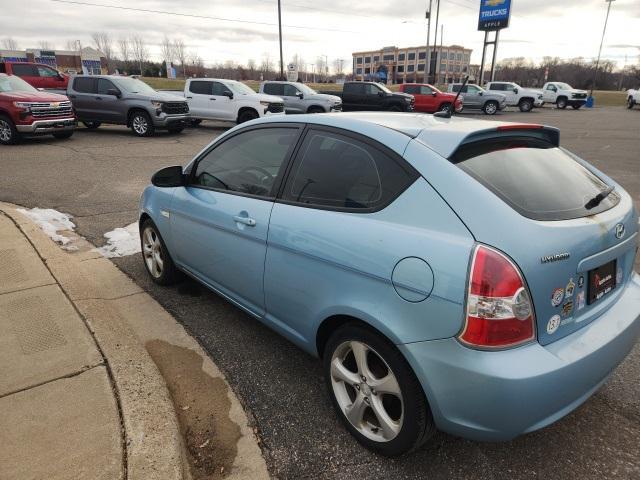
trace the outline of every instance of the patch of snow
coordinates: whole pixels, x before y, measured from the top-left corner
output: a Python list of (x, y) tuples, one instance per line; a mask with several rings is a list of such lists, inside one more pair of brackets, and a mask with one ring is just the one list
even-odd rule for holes
[(105, 246), (95, 249), (100, 253), (107, 258), (123, 257), (135, 254), (141, 252), (139, 230), (138, 223), (133, 223), (123, 228), (117, 228), (112, 231), (105, 233), (104, 236), (107, 240), (107, 244)]
[(29, 210), (23, 209), (17, 209), (19, 212), (33, 220), (44, 232), (48, 236), (54, 241), (63, 245), (67, 245), (72, 239), (59, 234), (60, 231), (73, 231), (76, 226), (71, 220), (71, 216), (52, 209), (33, 208)]

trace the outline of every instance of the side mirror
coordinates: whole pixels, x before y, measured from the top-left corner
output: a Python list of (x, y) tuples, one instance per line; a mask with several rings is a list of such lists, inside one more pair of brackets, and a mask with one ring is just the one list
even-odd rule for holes
[(223, 91), (223, 96), (225, 96), (229, 98), (229, 99), (233, 99), (234, 95), (233, 94), (230, 90), (227, 90)]
[(183, 172), (183, 166), (172, 166), (170, 167), (166, 167), (158, 171), (152, 176), (151, 181), (154, 186), (162, 188), (167, 188), (184, 186), (186, 183), (186, 178)]
[(483, 92), (481, 91), (479, 92), (478, 93), (479, 96), (483, 96)]
[(514, 88), (513, 92), (516, 94), (518, 94), (518, 89), (516, 88)]
[(115, 96), (119, 98), (120, 98), (121, 94), (121, 93), (118, 89), (112, 88), (111, 88), (107, 90), (107, 95)]
[(379, 91), (378, 94), (379, 97), (384, 97), (385, 95), (386, 94), (382, 91)]
[(302, 92), (298, 92), (297, 95), (297, 96), (299, 99), (303, 99), (304, 98), (304, 94)]
[(64, 76), (60, 73), (58, 73), (57, 78), (59, 81), (63, 81), (64, 80)]
[(434, 97), (438, 96), (437, 95), (437, 92), (434, 91), (430, 94)]

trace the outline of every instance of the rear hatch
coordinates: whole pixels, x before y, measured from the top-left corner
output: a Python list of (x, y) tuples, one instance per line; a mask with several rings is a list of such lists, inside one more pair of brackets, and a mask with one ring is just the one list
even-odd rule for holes
[(522, 271), (533, 299), (539, 342), (544, 345), (569, 335), (596, 319), (616, 301), (632, 274), (637, 245), (638, 219), (631, 198), (620, 186), (585, 162), (558, 146), (558, 130), (534, 126), (519, 126), (515, 125), (468, 137), (449, 160), (475, 181), (463, 189), (465, 198), (452, 201), (454, 208), (479, 242), (498, 248), (511, 257)]

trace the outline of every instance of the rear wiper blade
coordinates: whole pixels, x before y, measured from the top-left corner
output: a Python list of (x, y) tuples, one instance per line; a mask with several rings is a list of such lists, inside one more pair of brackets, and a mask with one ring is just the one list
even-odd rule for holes
[(614, 191), (615, 187), (614, 186), (610, 186), (589, 200), (583, 207), (588, 210), (592, 209), (596, 207), (607, 197)]

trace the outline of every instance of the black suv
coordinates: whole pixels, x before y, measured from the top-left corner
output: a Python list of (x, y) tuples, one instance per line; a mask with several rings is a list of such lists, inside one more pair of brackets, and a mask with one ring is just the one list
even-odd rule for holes
[(338, 94), (342, 99), (342, 107), (343, 111), (361, 111), (365, 110), (374, 111), (387, 111), (408, 112), (413, 111), (415, 101), (413, 96), (408, 94), (391, 92), (387, 87), (381, 84), (373, 82), (345, 82), (342, 94)]

